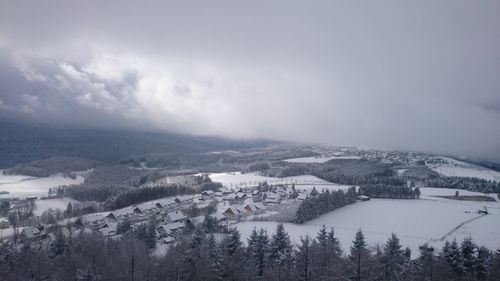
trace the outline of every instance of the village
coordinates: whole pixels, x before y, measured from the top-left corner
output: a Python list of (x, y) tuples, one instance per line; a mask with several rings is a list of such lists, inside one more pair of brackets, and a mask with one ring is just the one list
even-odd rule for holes
[[(65, 237), (74, 237), (83, 233), (100, 233), (107, 239), (120, 239), (129, 230), (134, 230), (153, 221), (156, 229), (155, 237), (158, 248), (164, 248), (175, 243), (180, 237), (191, 233), (193, 229), (208, 220), (215, 223), (222, 228), (226, 228), (239, 222), (247, 220), (265, 220), (268, 216), (276, 220), (276, 215), (283, 215), (284, 210), (294, 212), (299, 204), (308, 197), (310, 192), (303, 190), (297, 190), (294, 185), (269, 185), (265, 182), (252, 187), (234, 188), (223, 187), (213, 190), (206, 190), (196, 194), (162, 198), (112, 211), (93, 213), (71, 218), (62, 219), (53, 224), (39, 224), (31, 226), (15, 228), (12, 236), (17, 240), (24, 242), (29, 241), (33, 248), (51, 247), (55, 239), (55, 228), (61, 231)], [(120, 225), (127, 225), (127, 230), (120, 229)]]

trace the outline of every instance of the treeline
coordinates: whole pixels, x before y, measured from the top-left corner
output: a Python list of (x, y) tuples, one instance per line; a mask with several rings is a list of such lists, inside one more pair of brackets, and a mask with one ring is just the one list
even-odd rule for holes
[(417, 258), (411, 260), (411, 250), (402, 246), (397, 236), (392, 234), (384, 245), (372, 249), (368, 247), (363, 233), (359, 229), (348, 251), (343, 252), (333, 229), (322, 228), (315, 238), (304, 236), (298, 245), (293, 245), (282, 224), (278, 225), (275, 233), (270, 235), (263, 229), (254, 229), (244, 245), (238, 230), (229, 230), (217, 239), (214, 233), (205, 233), (206, 227), (199, 227), (169, 248), (165, 255), (153, 255), (152, 224), (147, 224), (117, 240), (107, 240), (100, 234), (82, 234), (66, 239), (61, 230), (56, 232), (50, 247), (34, 248), (28, 243), (19, 247), (6, 243), (0, 245), (0, 270), (3, 280), (63, 280), (92, 281), (101, 280), (120, 281), (136, 280), (165, 281), (190, 280), (194, 281), (223, 280), (239, 281), (254, 280), (304, 280), (385, 280), (389, 281), (464, 280), (492, 281), (500, 280), (500, 249), (494, 252), (476, 245), (470, 237), (459, 243), (455, 241), (446, 243), (440, 251), (428, 245), (421, 246)]
[(120, 193), (115, 197), (111, 198), (105, 202), (106, 208), (112, 210), (121, 208), (140, 203), (161, 198), (180, 195), (187, 194), (193, 194), (194, 190), (191, 188), (184, 185), (170, 184), (172, 185), (137, 188), (126, 192)]
[(405, 185), (405, 180), (401, 178), (392, 170), (390, 164), (385, 164), (365, 159), (336, 159), (321, 163), (286, 163), (284, 169), (266, 171), (266, 174), (275, 177), (285, 177), (309, 174), (316, 176), (327, 181), (341, 184), (350, 185), (378, 184), (399, 185)]
[(403, 186), (397, 186), (381, 184), (372, 184), (370, 185), (363, 185), (359, 187), (358, 194), (363, 195), (374, 198), (380, 198), (401, 199), (416, 199), (420, 197), (420, 188), (414, 188)]
[(95, 184), (85, 183), (80, 185), (62, 186), (49, 189), (49, 196), (54, 197), (68, 197), (80, 201), (92, 201), (103, 202), (112, 197), (123, 192), (129, 191), (134, 188), (128, 185), (116, 184)]
[(97, 161), (76, 157), (72, 157), (56, 156), (44, 160), (40, 160), (34, 161), (27, 163), (18, 165), (15, 167), (10, 169), (4, 170), (4, 174), (18, 174), (31, 176), (36, 177), (46, 177), (60, 173), (66, 176), (70, 176), (73, 172), (77, 171), (81, 171), (88, 170), (94, 168), (98, 165)]
[(471, 191), (475, 191), (485, 193), (500, 193), (500, 182), (490, 181), (484, 179), (464, 177), (440, 177), (436, 179), (430, 179), (426, 180), (426, 185), (430, 187), (463, 189)]
[(302, 202), (297, 210), (296, 217), (296, 223), (303, 223), (307, 221), (315, 218), (329, 212), (346, 205), (351, 204), (356, 202), (356, 187), (350, 187), (346, 193), (342, 190), (335, 191), (323, 190), (320, 194), (314, 188), (308, 198), (302, 201)]

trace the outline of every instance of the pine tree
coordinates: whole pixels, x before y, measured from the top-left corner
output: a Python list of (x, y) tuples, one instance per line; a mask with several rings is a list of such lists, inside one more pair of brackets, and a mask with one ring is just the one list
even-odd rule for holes
[(259, 232), (254, 228), (251, 233), (247, 240), (246, 257), (246, 265), (249, 272), (249, 278), (252, 278), (255, 274), (261, 278), (264, 274), (265, 265), (266, 265), (269, 254), (269, 238), (266, 231), (261, 228)]
[(65, 213), (66, 217), (71, 217), (73, 213), (73, 209), (72, 204), (73, 203), (69, 202), (66, 209)]
[(210, 272), (210, 276), (209, 280), (217, 281), (218, 280), (222, 280), (223, 276), (223, 267), (222, 250), (217, 243), (213, 234), (211, 234), (207, 237), (206, 242), (208, 249), (208, 265)]
[(434, 248), (428, 245), (430, 244), (426, 243), (425, 244), (419, 247), (420, 253), (420, 254), (417, 261), (418, 261), (418, 274), (419, 280), (433, 280), (434, 276)]
[[(488, 267), (489, 270), (487, 276), (487, 280), (492, 281), (500, 280), (500, 249), (497, 249), (492, 255), (490, 263)], [(499, 184), (500, 186), (500, 181)]]
[(477, 253), (476, 263), (475, 267), (476, 277), (477, 280), (485, 280), (488, 269), (491, 263), (492, 257), (491, 251), (485, 247), (483, 246), (482, 246), (478, 248)]
[(223, 250), (223, 254), (224, 274), (223, 272), (224, 279), (233, 280), (239, 280), (243, 278), (239, 272), (243, 265), (243, 258), (244, 250), (242, 247), (242, 243), (240, 239), (241, 236), (237, 229), (233, 228), (234, 229), (229, 229), (228, 237), (225, 238), (222, 243)]
[(464, 273), (468, 276), (468, 280), (469, 279), (473, 278), (476, 267), (476, 249), (477, 247), (470, 237), (463, 240), (460, 247), (460, 251)]
[(404, 256), (399, 239), (394, 233), (392, 233), (386, 244), (384, 248), (384, 254), (385, 276), (385, 280), (398, 280), (398, 277), (402, 270), (402, 267), (405, 260)]
[(462, 276), (464, 272), (463, 261), (458, 243), (457, 242), (455, 238), (450, 244), (447, 240), (443, 248), (443, 255), (447, 263), (451, 269), (450, 275), (454, 276)]
[(270, 261), (272, 266), (277, 272), (277, 279), (282, 280), (288, 274), (287, 270), (290, 268), (292, 260), (292, 248), (290, 239), (287, 232), (285, 231), (283, 223), (279, 223), (277, 227), (276, 231), (272, 238), (270, 245)]
[(311, 248), (311, 242), (309, 236), (307, 236), (304, 238), (301, 237), (301, 243), (296, 254), (296, 265), (299, 277), (299, 280), (307, 281), (310, 280), (311, 274), (312, 263)]
[(62, 231), (59, 228), (55, 231), (54, 235), (54, 239), (51, 246), (52, 255), (55, 257), (63, 254), (66, 248), (66, 239)]
[(365, 239), (361, 229), (356, 232), (355, 239), (352, 246), (351, 246), (349, 259), (353, 265), (355, 272), (355, 276), (356, 276), (355, 280), (360, 281), (362, 277), (362, 269), (367, 261), (368, 251), (366, 245)]
[(333, 254), (333, 257), (338, 258), (340, 258), (342, 255), (342, 251), (339, 240), (337, 238), (335, 235), (334, 229), (333, 226), (330, 230), (330, 231), (327, 238), (329, 251)]

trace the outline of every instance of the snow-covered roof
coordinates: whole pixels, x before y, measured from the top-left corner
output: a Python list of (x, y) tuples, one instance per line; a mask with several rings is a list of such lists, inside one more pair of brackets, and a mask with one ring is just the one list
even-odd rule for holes
[(209, 216), (213, 217), (218, 220), (222, 220), (225, 219), (225, 215), (221, 213), (214, 213), (216, 214), (212, 214)]
[(233, 206), (230, 207), (229, 207), (223, 212), (225, 213), (229, 213), (227, 214), (231, 213), (235, 215), (239, 214), (240, 212), (240, 210), (237, 210), (239, 209)]
[(195, 217), (189, 218), (189, 222), (190, 220), (192, 224), (193, 222), (193, 226), (194, 224), (195, 226), (200, 224), (204, 222), (205, 220), (205, 216), (199, 216)]
[(176, 212), (169, 212), (167, 215), (168, 219), (173, 222), (181, 221), (182, 220), (186, 219), (186, 216), (179, 211), (174, 211)]
[(164, 238), (163, 241), (165, 244), (169, 244), (175, 242), (175, 239), (169, 236), (168, 236)]

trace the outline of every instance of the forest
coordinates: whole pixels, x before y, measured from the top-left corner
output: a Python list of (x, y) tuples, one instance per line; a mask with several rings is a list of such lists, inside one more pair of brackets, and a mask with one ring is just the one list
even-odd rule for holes
[(320, 216), (321, 215), (332, 211), (336, 209), (356, 202), (356, 187), (351, 187), (346, 193), (342, 190), (334, 191), (324, 190), (320, 193), (313, 189), (309, 197), (302, 201), (297, 211), (296, 216), (296, 223), (302, 223)]
[(0, 245), (0, 273), (4, 281), (25, 280), (75, 280), (79, 281), (116, 280), (124, 281), (137, 280), (191, 280), (195, 281), (224, 280), (305, 280), (386, 280), (390, 281), (403, 280), (461, 280), (500, 280), (500, 249), (493, 252), (484, 247), (476, 245), (470, 237), (460, 243), (455, 240), (446, 243), (442, 249), (436, 249), (426, 244), (422, 245), (418, 253), (411, 254), (410, 250), (402, 245), (396, 235), (392, 234), (384, 244), (374, 247), (367, 246), (362, 229), (357, 232), (349, 249), (342, 249), (333, 228), (323, 227), (315, 237), (303, 237), (298, 245), (292, 244), (283, 224), (279, 224), (272, 235), (263, 230), (254, 229), (246, 241), (242, 241), (240, 233), (234, 229), (226, 229), (223, 234), (213, 234), (215, 223), (206, 223), (190, 230), (192, 234), (184, 236), (161, 257), (151, 253), (155, 241), (152, 237), (154, 230), (150, 223), (128, 232), (129, 226), (120, 226), (124, 235), (122, 239), (108, 240), (96, 233), (65, 236), (60, 228), (53, 231), (53, 242), (48, 247), (38, 247), (28, 242), (18, 245), (6, 243)]

